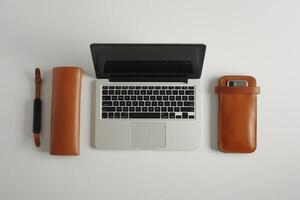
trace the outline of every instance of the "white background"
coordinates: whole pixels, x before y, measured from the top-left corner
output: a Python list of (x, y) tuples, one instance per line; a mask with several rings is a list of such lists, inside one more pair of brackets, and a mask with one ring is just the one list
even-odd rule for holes
[[(300, 68), (299, 56), (300, 50), (300, 0), (294, 0), (208, 1), (198, 0), (193, 1), (165, 0), (97, 0), (86, 1), (72, 0), (28, 0), (24, 1), (8, 0), (0, 0), (0, 79), (1, 89), (0, 112), (0, 199), (101, 199), (105, 200), (126, 199), (179, 199), (300, 199), (300, 82), (299, 78)], [(201, 137), (201, 148), (195, 151), (102, 151), (91, 148), (91, 101), (92, 83), (95, 78), (89, 47), (92, 42), (192, 43), (206, 43), (207, 51), (201, 82), (203, 101), (203, 119)], [(258, 150), (252, 154), (225, 154), (217, 151), (217, 97), (212, 91), (218, 77), (227, 74), (247, 74), (255, 76), (262, 92), (258, 97)], [(82, 66), (85, 72), (82, 83), (81, 124), (81, 155), (77, 157), (62, 157), (49, 155), (50, 110), (51, 96), (51, 70), (53, 66), (69, 65)], [(39, 65), (43, 73), (43, 116), (42, 147), (35, 149), (32, 138), (32, 102), (34, 94), (33, 74), (35, 65)]]

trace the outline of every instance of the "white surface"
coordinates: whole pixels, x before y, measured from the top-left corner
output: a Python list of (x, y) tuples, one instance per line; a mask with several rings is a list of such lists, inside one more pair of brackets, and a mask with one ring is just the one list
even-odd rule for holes
[[(0, 199), (123, 199), (300, 199), (300, 133), (299, 129), (300, 107), (299, 53), (300, 49), (300, 4), (298, 0), (212, 1), (131, 0), (123, 1), (109, 0), (75, 1), (59, 0), (48, 1), (30, 0), (24, 1), (0, 0), (0, 75), (1, 92), (0, 113), (1, 132), (0, 147)], [(204, 122), (201, 137), (201, 149), (194, 151), (102, 151), (91, 148), (91, 83), (94, 78), (89, 46), (93, 42), (182, 42), (187, 43), (202, 42), (208, 45), (202, 79), (203, 109)], [(249, 74), (255, 76), (263, 92), (258, 98), (258, 150), (253, 154), (244, 155), (236, 154), (224, 154), (216, 151), (216, 120), (217, 102), (216, 95), (211, 92), (217, 77), (226, 74)], [(83, 78), (81, 120), (81, 157), (57, 157), (48, 155), (49, 141), (51, 83), (51, 67), (59, 65), (75, 65), (84, 66), (86, 74)], [(42, 148), (36, 149), (33, 145), (31, 132), (32, 126), (33, 73), (34, 65), (40, 65), (44, 76), (43, 95), (43, 129)]]

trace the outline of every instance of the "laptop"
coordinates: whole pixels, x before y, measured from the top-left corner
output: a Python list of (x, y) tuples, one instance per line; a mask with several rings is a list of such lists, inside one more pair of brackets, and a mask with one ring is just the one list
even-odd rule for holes
[(206, 47), (204, 44), (90, 44), (95, 72), (97, 79), (95, 82), (95, 90), (94, 143), (96, 148), (103, 149), (147, 149), (170, 150), (189, 150), (198, 148), (200, 143), (201, 125), (201, 103), (200, 80)]

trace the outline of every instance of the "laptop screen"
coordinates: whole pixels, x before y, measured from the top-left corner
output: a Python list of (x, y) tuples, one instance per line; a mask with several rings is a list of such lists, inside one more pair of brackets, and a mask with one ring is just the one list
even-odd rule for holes
[(114, 76), (135, 77), (149, 77), (153, 76), (158, 77), (177, 77), (200, 78), (202, 69), (206, 46), (202, 44), (92, 44), (91, 48), (96, 76), (98, 78), (109, 78)]

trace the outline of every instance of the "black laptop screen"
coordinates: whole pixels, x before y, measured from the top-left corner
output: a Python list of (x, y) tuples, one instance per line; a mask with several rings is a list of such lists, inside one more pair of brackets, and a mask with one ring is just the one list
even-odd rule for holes
[(187, 60), (185, 61), (173, 61), (151, 60), (142, 60), (144, 61), (135, 60), (125, 61), (127, 60), (120, 61), (122, 60), (117, 60), (115, 61), (105, 61), (104, 66), (104, 73), (107, 74), (127, 74), (129, 75), (134, 74), (141, 75), (139, 74), (154, 75), (158, 74), (165, 75), (173, 75), (171, 74), (177, 75), (192, 74), (193, 72), (193, 68), (192, 61)]
[(95, 70), (97, 78), (108, 78), (114, 76), (122, 76), (126, 77), (143, 76), (159, 76), (163, 77), (170, 76), (193, 78), (200, 78), (201, 74), (205, 51), (205, 45), (199, 44), (200, 45), (184, 44), (111, 44), (92, 44), (91, 48)]

